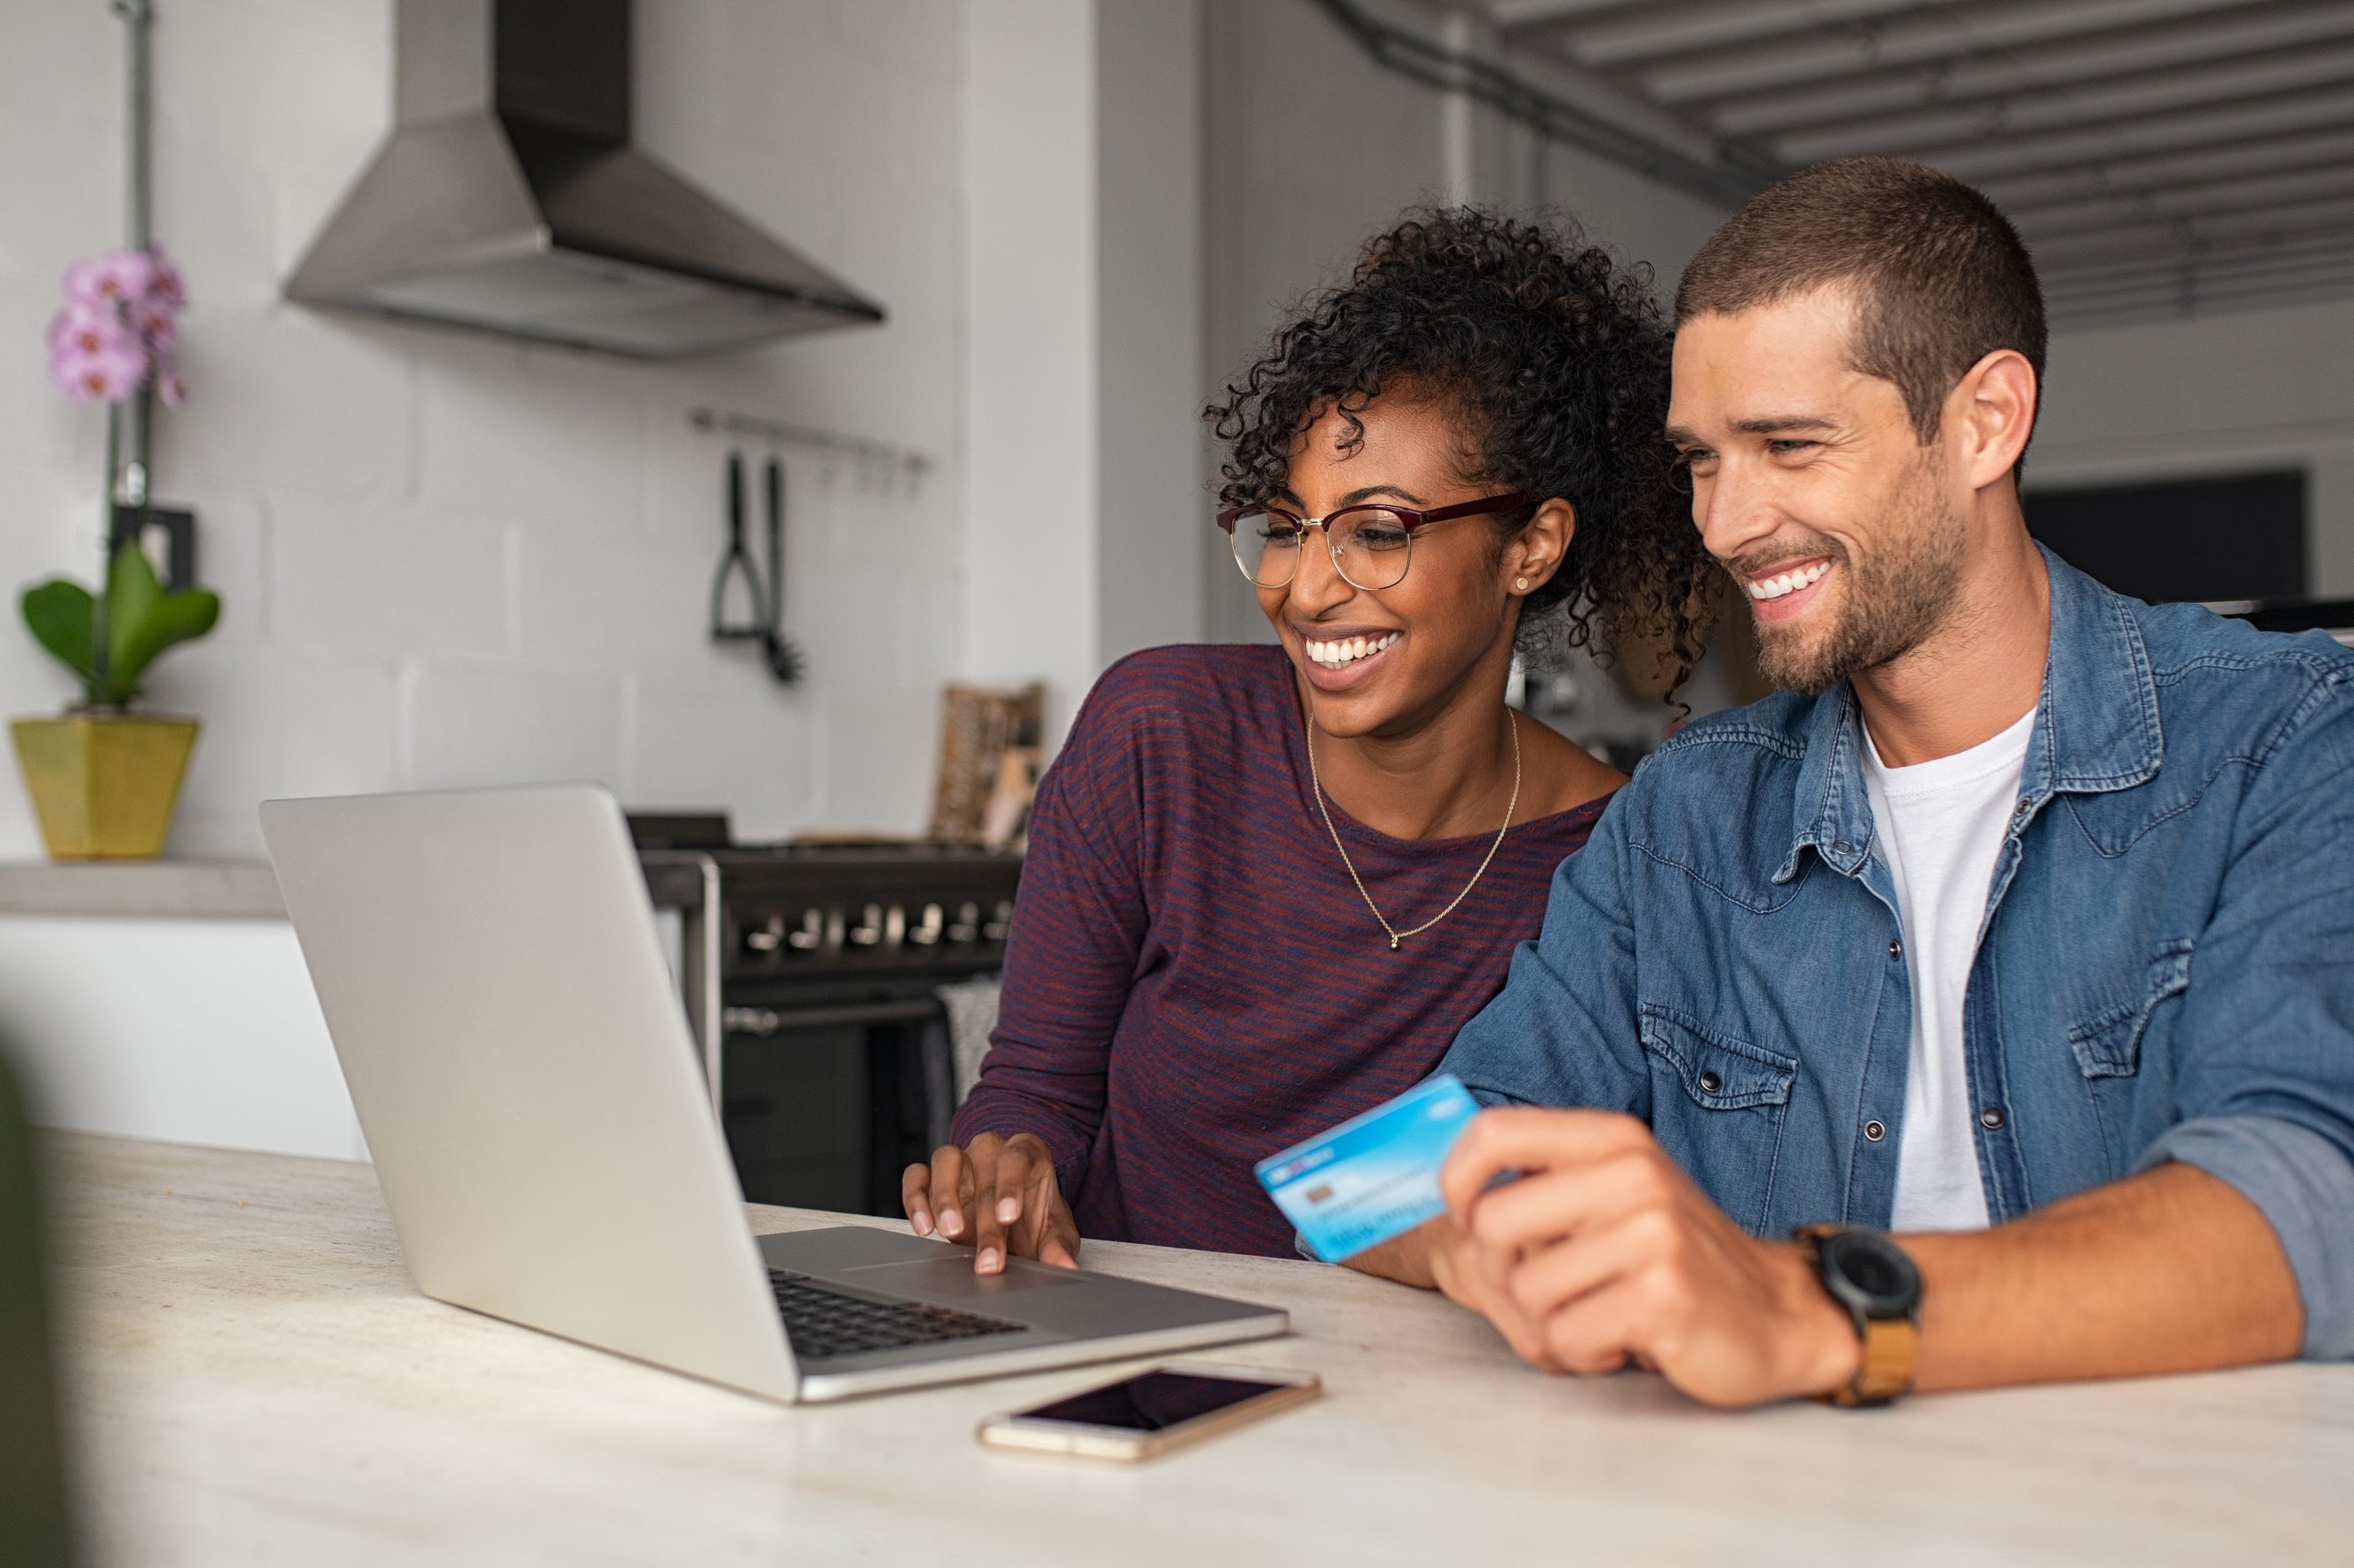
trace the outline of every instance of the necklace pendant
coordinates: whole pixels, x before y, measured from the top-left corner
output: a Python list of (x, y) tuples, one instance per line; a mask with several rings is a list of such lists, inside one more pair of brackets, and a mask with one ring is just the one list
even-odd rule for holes
[(1438, 915), (1402, 934), (1394, 930), (1373, 900), (1331, 820), (1317, 768), (1314, 715), (1311, 707), (1305, 716), (1305, 747), (1316, 806), (1338, 854), (1366, 906), (1388, 935), (1390, 951), (1399, 951), (1403, 936), (1417, 934), (1436, 926), (1454, 911), (1478, 885), (1507, 836), (1515, 814), (1522, 783), (1522, 756), (1519, 722), (1508, 709), (1506, 720), (1513, 754), (1513, 783), (1503, 822), (1468, 884)]

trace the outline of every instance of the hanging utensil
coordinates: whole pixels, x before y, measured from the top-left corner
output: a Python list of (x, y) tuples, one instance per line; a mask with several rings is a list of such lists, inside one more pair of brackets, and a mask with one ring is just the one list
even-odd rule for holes
[(772, 454), (766, 466), (766, 527), (769, 567), (769, 583), (764, 652), (770, 673), (780, 684), (797, 684), (804, 670), (801, 652), (783, 635), (784, 580), (783, 535), (784, 522), (784, 472), (780, 461)]
[[(744, 466), (741, 452), (730, 452), (726, 470), (728, 545), (714, 579), (711, 599), (709, 636), (715, 641), (752, 640), (766, 641), (770, 633), (768, 622), (769, 597), (758, 567), (746, 546), (746, 507)], [(731, 622), (726, 617), (726, 602), (730, 583), (740, 579), (748, 599), (751, 620), (747, 622)]]

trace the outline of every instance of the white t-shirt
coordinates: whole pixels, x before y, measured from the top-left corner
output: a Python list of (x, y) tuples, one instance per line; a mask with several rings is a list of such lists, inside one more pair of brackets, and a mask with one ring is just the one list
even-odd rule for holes
[(1886, 768), (1867, 736), (1866, 777), (1879, 853), (1892, 873), (1898, 900), (1913, 1000), (1911, 1051), (1892, 1225), (1898, 1232), (1967, 1230), (1987, 1227), (1988, 1217), (1976, 1146), (1976, 1117), (1967, 1077), (1963, 1033), (1965, 998), (1998, 855), (2014, 809), (2036, 711), (1993, 737), (1962, 752), (1909, 767)]

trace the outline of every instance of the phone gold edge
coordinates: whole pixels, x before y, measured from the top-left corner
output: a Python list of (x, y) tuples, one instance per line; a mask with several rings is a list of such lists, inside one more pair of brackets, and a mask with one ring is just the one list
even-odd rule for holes
[[(1280, 1381), (1280, 1385), (1224, 1409), (1160, 1432), (1131, 1432), (1076, 1423), (1031, 1420), (1011, 1411), (984, 1417), (976, 1426), (976, 1438), (983, 1445), (1018, 1452), (1050, 1453), (1119, 1462), (1136, 1462), (1189, 1446), (1222, 1433), (1320, 1398), (1323, 1388), (1320, 1373), (1276, 1368), (1229, 1367), (1223, 1372), (1252, 1381)], [(1118, 1382), (1125, 1382), (1154, 1371), (1206, 1371), (1197, 1364), (1176, 1363), (1147, 1368)]]

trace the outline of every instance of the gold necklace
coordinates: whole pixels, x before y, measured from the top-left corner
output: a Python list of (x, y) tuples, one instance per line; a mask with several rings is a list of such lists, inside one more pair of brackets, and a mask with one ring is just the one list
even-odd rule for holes
[(1504, 821), (1471, 879), (1448, 905), (1433, 918), (1404, 933), (1394, 928), (1373, 900), (1338, 834), (1326, 806), (1317, 766), (1314, 746), (1315, 727), (1312, 710), (1307, 715), (1307, 749), (1318, 807), (1332, 842), (1365, 904), (1388, 936), (1390, 949), (1397, 951), (1403, 939), (1430, 929), (1453, 912), (1479, 882), (1508, 833), (1517, 805), (1517, 798), (1522, 780), (1522, 756), (1516, 713), (1506, 708), (1514, 757), (1514, 779)]

